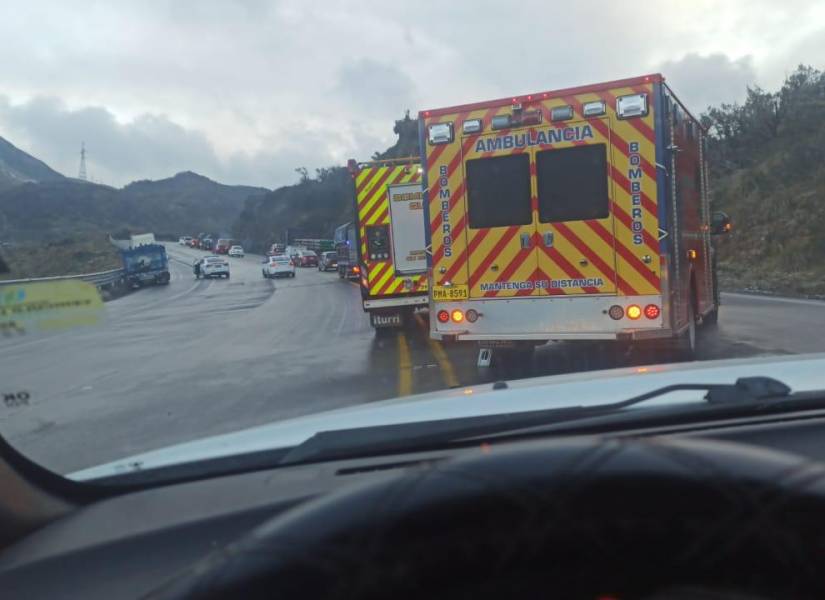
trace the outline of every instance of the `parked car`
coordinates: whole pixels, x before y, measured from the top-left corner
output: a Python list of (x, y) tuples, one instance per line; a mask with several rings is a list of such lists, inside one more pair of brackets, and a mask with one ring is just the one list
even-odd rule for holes
[(318, 261), (318, 267), (319, 271), (337, 270), (338, 263), (337, 252), (333, 251), (326, 251), (321, 254)]
[(275, 255), (265, 258), (263, 261), (262, 274), (264, 278), (285, 277), (295, 277), (296, 268), (294, 263), (287, 255)]
[(202, 258), (194, 263), (193, 268), (196, 278), (206, 278), (221, 277), (230, 278), (230, 271), (228, 259), (219, 256), (211, 255)]
[(245, 254), (242, 246), (238, 245), (234, 245), (229, 248), (228, 255), (232, 257), (236, 257), (243, 258)]
[(302, 267), (313, 267), (318, 266), (318, 256), (314, 251), (310, 250), (301, 250), (298, 254), (296, 259), (293, 259), (296, 265)]

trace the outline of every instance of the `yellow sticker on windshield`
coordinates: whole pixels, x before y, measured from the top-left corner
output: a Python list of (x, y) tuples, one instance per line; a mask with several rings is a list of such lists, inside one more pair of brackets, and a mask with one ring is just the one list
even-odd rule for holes
[(104, 304), (96, 287), (89, 283), (77, 280), (57, 281), (7, 285), (0, 285), (0, 335), (12, 335), (51, 331), (86, 325), (95, 325), (102, 319)]

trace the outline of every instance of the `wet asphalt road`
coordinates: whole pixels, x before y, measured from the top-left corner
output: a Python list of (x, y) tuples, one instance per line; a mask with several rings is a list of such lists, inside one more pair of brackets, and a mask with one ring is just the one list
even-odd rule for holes
[[(344, 406), (503, 378), (616, 367), (662, 361), (655, 353), (621, 353), (612, 346), (567, 343), (550, 344), (537, 350), (534, 364), (515, 373), (475, 368), (477, 348), (467, 345), (441, 344), (428, 339), (425, 317), (420, 317), (403, 331), (376, 336), (360, 306), (358, 286), (314, 269), (299, 269), (296, 279), (263, 279), (258, 256), (231, 260), (231, 280), (194, 280), (190, 264), (200, 252), (170, 244), (172, 281), (168, 287), (147, 288), (106, 304), (106, 323), (95, 327), (73, 329), (40, 339), (0, 340), (0, 380), (3, 390), (26, 390), (30, 395), (29, 404), (15, 407), (0, 406), (0, 433), (35, 460), (64, 473), (181, 441)], [(825, 351), (825, 302), (726, 294), (718, 328), (700, 333), (701, 360), (774, 354)]]

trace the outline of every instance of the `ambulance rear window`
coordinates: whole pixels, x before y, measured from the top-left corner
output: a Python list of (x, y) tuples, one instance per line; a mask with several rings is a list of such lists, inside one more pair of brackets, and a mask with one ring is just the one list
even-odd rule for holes
[(609, 214), (606, 148), (604, 144), (589, 145), (543, 151), (536, 154), (539, 214), (539, 221), (544, 222), (555, 222), (599, 219), (606, 218)]
[(469, 219), (469, 228), (483, 228), (530, 224), (532, 220), (530, 200), (530, 161), (528, 153), (505, 156), (470, 160), (466, 162), (467, 196)]

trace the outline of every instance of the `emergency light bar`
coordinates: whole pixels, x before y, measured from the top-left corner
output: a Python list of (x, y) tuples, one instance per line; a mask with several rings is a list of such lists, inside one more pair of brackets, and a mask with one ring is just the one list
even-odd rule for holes
[(463, 122), (463, 134), (469, 134), (478, 133), (482, 131), (483, 127), (482, 120), (480, 119), (474, 119), (468, 120)]
[(584, 104), (582, 108), (582, 113), (584, 117), (588, 117), (604, 115), (606, 112), (606, 105), (604, 101), (592, 101)]
[(507, 114), (493, 116), (491, 122), (491, 126), (493, 130), (505, 129), (511, 127), (511, 115)]
[(453, 122), (443, 123), (433, 124), (429, 126), (429, 143), (432, 145), (451, 143), (454, 138)]
[(636, 94), (619, 97), (616, 102), (616, 112), (619, 119), (624, 119), (628, 118), (645, 116), (648, 114), (647, 93)]

